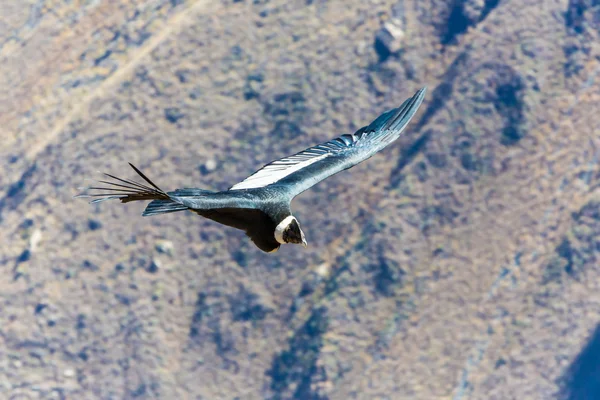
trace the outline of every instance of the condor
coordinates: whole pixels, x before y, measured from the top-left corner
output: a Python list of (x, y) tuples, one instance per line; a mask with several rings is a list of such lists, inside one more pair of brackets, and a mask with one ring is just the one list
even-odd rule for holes
[(384, 113), (367, 126), (363, 127), (353, 134), (346, 134), (324, 143), (309, 148), (296, 154), (269, 163), (241, 182), (236, 184), (226, 191), (214, 192), (196, 188), (185, 188), (167, 192), (163, 191), (134, 166), (130, 165), (146, 184), (105, 174), (111, 180), (99, 180), (104, 185), (85, 188), (85, 192), (75, 197), (97, 197), (92, 203), (118, 198), (123, 203), (141, 200), (151, 200), (142, 215), (147, 216), (188, 210), (225, 225), (245, 231), (258, 248), (266, 252), (275, 252), (284, 243), (307, 245), (306, 239), (299, 222), (292, 214), (290, 205), (293, 198), (328, 177), (352, 167), (374, 155), (397, 139), (421, 105), (426, 89), (422, 88), (400, 106)]

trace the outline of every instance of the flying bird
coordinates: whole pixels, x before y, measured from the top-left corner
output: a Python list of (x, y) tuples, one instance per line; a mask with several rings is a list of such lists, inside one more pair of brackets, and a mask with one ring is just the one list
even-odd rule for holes
[(214, 221), (244, 231), (259, 249), (266, 252), (275, 252), (284, 243), (302, 244), (306, 247), (307, 243), (299, 222), (292, 214), (291, 205), (293, 198), (328, 177), (352, 167), (374, 155), (397, 139), (422, 103), (427, 88), (422, 88), (399, 107), (385, 112), (371, 123), (352, 134), (345, 134), (327, 142), (309, 148), (296, 154), (273, 161), (225, 191), (215, 192), (197, 188), (183, 188), (168, 192), (163, 191), (130, 162), (130, 165), (146, 184), (105, 174), (110, 180), (97, 181), (107, 186), (86, 187), (84, 193), (75, 197), (97, 197), (92, 203), (118, 198), (122, 203), (134, 201), (151, 200), (142, 215), (147, 216), (189, 210)]

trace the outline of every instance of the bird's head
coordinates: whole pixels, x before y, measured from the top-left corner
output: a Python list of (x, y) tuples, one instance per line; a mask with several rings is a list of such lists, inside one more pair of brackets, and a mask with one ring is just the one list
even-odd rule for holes
[(288, 216), (280, 222), (277, 226), (275, 230), (275, 238), (277, 242), (283, 244), (287, 243), (294, 244), (303, 244), (305, 248), (307, 245), (304, 234), (301, 229), (300, 225), (296, 218), (292, 216)]

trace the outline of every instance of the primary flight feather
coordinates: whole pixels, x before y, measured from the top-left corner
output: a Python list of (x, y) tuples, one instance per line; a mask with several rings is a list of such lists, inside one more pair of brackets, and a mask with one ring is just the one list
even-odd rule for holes
[(426, 89), (422, 88), (400, 106), (384, 113), (367, 126), (363, 127), (353, 134), (346, 134), (293, 155), (273, 161), (226, 191), (215, 192), (194, 188), (184, 188), (169, 192), (164, 192), (131, 163), (130, 165), (146, 184), (105, 174), (110, 180), (99, 181), (103, 186), (87, 187), (85, 193), (76, 197), (97, 197), (92, 203), (118, 198), (123, 203), (140, 200), (151, 200), (142, 215), (146, 216), (188, 210), (225, 225), (244, 230), (257, 247), (266, 252), (276, 252), (282, 244), (289, 243), (306, 245), (305, 237), (296, 218), (292, 215), (290, 204), (294, 197), (328, 177), (364, 161), (396, 140), (412, 118), (423, 101)]

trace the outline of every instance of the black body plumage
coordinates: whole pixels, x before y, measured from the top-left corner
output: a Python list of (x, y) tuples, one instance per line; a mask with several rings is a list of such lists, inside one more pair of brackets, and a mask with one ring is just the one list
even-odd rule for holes
[[(106, 186), (86, 187), (86, 192), (76, 197), (97, 197), (93, 202), (115, 199), (125, 202), (143, 200), (152, 200), (141, 215), (146, 216), (189, 210), (209, 219), (231, 227), (243, 230), (260, 249), (267, 252), (274, 252), (284, 243), (306, 244), (299, 222), (292, 216), (290, 204), (294, 197), (326, 178), (351, 167), (367, 159), (397, 139), (422, 103), (425, 92), (423, 88), (397, 108), (384, 113), (368, 125), (351, 134), (346, 134), (288, 157), (273, 161), (227, 191), (213, 192), (196, 188), (184, 188), (169, 192), (163, 191), (134, 166), (129, 164), (147, 184), (140, 183), (106, 174), (110, 181), (104, 180), (98, 181)], [(89, 194), (87, 190), (100, 191)]]

